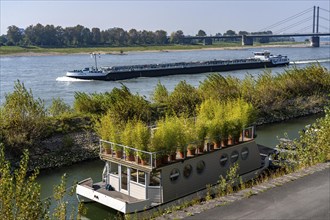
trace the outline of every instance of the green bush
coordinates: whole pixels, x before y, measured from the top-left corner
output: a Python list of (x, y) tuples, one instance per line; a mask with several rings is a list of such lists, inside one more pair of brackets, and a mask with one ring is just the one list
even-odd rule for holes
[(22, 152), (22, 149), (31, 147), (39, 140), (46, 136), (47, 131), (46, 127), (48, 122), (46, 116), (46, 110), (43, 101), (39, 99), (34, 99), (32, 92), (27, 90), (24, 85), (24, 84), (19, 81), (15, 82), (14, 91), (10, 93), (5, 96), (5, 101), (0, 111), (0, 127), (2, 139), (6, 145), (10, 146), (14, 151), (19, 153)]

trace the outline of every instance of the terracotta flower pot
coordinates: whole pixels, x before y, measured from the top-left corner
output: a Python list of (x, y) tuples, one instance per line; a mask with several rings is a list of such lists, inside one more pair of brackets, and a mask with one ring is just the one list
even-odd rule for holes
[(141, 165), (148, 165), (148, 161), (145, 159), (140, 158), (141, 162)]
[(203, 154), (204, 150), (204, 146), (198, 146), (197, 150), (198, 148), (198, 153), (201, 154)]
[(116, 153), (116, 157), (118, 158), (122, 158), (123, 156), (123, 151), (119, 150), (117, 150)]
[(214, 144), (214, 149), (220, 149), (221, 147), (221, 141), (215, 141)]
[(208, 144), (209, 149), (208, 147), (209, 151), (213, 151), (214, 149), (214, 143), (208, 143)]
[(130, 161), (135, 161), (135, 158), (133, 154), (128, 154), (127, 156), (127, 160)]
[(228, 144), (228, 139), (222, 139), (221, 141), (221, 145), (222, 147), (226, 147)]
[(184, 155), (183, 151), (179, 150), (178, 151), (177, 153), (179, 154), (180, 158), (184, 159)]
[(167, 164), (168, 162), (168, 156), (167, 155), (163, 155), (162, 158), (162, 162), (163, 164)]
[(169, 155), (169, 161), (175, 161), (176, 159), (176, 153), (173, 153)]
[(195, 150), (197, 149), (189, 149), (188, 147), (187, 152), (187, 156), (194, 156), (195, 154)]

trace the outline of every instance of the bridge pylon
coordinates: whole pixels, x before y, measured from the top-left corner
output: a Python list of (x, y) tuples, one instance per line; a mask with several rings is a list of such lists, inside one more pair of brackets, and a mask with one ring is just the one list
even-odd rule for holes
[(245, 46), (252, 46), (253, 44), (253, 38), (245, 35), (242, 35), (242, 45)]
[(318, 36), (312, 36), (310, 40), (310, 45), (313, 47), (320, 47), (320, 37)]
[[(317, 7), (317, 14), (315, 14), (316, 10), (315, 11), (316, 7), (315, 5), (313, 8), (313, 33), (314, 33), (318, 33), (319, 25), (319, 7)], [(318, 36), (312, 36), (310, 40), (310, 45), (313, 47), (320, 47), (320, 37)], [(316, 32), (315, 31), (315, 19), (316, 21)]]

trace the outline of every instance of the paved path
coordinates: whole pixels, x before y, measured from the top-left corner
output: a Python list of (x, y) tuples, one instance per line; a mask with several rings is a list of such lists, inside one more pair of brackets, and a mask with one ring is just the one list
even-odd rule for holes
[(319, 219), (330, 220), (330, 167), (322, 170), (276, 187), (267, 190), (254, 196), (236, 201), (232, 203), (214, 208), (186, 218), (188, 219), (249, 219), (253, 220), (260, 219), (278, 219), (282, 220), (287, 219)]

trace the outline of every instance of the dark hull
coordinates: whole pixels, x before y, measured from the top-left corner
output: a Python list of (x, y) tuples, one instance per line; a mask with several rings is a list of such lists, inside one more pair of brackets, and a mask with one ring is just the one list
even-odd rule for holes
[(93, 80), (99, 80), (112, 81), (129, 79), (141, 77), (156, 77), (173, 75), (190, 74), (194, 74), (212, 72), (219, 72), (237, 70), (248, 69), (252, 69), (283, 66), (290, 64), (289, 63), (283, 64), (274, 64), (270, 62), (256, 62), (254, 63), (243, 63), (223, 65), (215, 65), (199, 66), (180, 68), (179, 67), (162, 69), (151, 69), (131, 71), (125, 71), (111, 72), (104, 76), (78, 76), (73, 78)]

